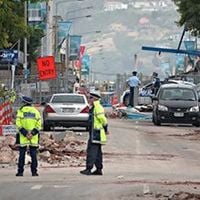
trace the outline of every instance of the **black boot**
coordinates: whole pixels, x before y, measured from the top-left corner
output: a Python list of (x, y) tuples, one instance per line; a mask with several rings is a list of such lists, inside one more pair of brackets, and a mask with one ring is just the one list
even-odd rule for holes
[(38, 176), (40, 175), (36, 172), (31, 174), (33, 175), (31, 176)]
[(79, 172), (82, 174), (87, 175), (91, 175), (91, 170), (90, 169), (86, 169)]
[(96, 170), (90, 174), (94, 175), (103, 175), (103, 173), (101, 169), (98, 169)]
[(16, 176), (23, 176), (23, 173), (18, 173), (20, 172), (16, 173)]

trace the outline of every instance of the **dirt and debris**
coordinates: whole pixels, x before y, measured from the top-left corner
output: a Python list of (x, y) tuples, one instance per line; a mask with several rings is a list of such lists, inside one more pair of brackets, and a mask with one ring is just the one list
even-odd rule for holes
[(200, 194), (196, 194), (187, 192), (179, 192), (177, 193), (176, 193), (172, 195), (167, 199), (169, 200), (200, 200)]
[[(163, 193), (156, 193), (150, 192), (147, 194), (136, 194), (136, 196), (137, 197), (133, 198), (133, 196), (135, 196), (134, 194), (123, 195), (120, 199), (124, 199), (122, 200), (129, 199), (135, 199), (139, 200), (139, 199), (156, 200), (200, 200), (200, 194), (193, 193), (181, 191), (179, 192), (178, 192), (170, 194), (171, 192), (166, 193), (166, 192), (162, 194)], [(130, 198), (131, 196), (132, 198)]]
[[(55, 136), (52, 134), (47, 134), (41, 133), (40, 138), (40, 144), (38, 156), (39, 162), (41, 166), (48, 166), (52, 165), (57, 166), (67, 166), (71, 167), (71, 166), (75, 167), (84, 165), (85, 161), (85, 154), (86, 156), (85, 149), (85, 142), (80, 136), (75, 133), (71, 131), (70, 132), (66, 132), (66, 133), (65, 137), (59, 140), (55, 139)], [(13, 136), (3, 136), (1, 137), (0, 138), (0, 164), (3, 164), (14, 165), (17, 163), (18, 155), (18, 149), (15, 144), (15, 137)], [(29, 155), (27, 155), (25, 164), (29, 164), (31, 160)]]
[(181, 138), (191, 140), (200, 140), (200, 131), (198, 130), (194, 130), (193, 132), (184, 134), (170, 134), (167, 136), (172, 136)]

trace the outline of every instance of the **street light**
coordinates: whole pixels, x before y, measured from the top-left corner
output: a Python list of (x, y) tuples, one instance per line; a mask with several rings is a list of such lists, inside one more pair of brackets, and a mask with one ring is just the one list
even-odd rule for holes
[(71, 21), (76, 19), (89, 18), (93, 16), (91, 15), (84, 15), (86, 16), (82, 16), (71, 18), (69, 18), (68, 21)]
[(65, 17), (68, 21), (68, 14), (70, 13), (74, 13), (78, 11), (90, 9), (94, 8), (92, 7), (94, 6), (90, 6), (86, 7), (78, 9), (71, 10), (66, 13), (66, 17)]
[[(54, 0), (48, 0), (47, 3), (48, 8), (47, 11), (48, 11), (47, 14), (47, 33), (48, 37), (47, 42), (48, 51), (48, 55), (53, 55), (53, 46), (54, 36), (54, 32), (50, 35), (49, 33), (53, 30), (54, 26), (53, 19), (53, 14), (54, 10), (56, 13), (55, 14), (57, 17), (58, 9), (59, 5), (63, 3), (67, 4), (66, 3), (74, 2), (76, 1), (74, 0), (62, 0), (55, 3), (54, 4)], [(77, 2), (81, 2), (85, 0), (83, 0), (76, 0)], [(54, 9), (55, 7), (55, 10)]]

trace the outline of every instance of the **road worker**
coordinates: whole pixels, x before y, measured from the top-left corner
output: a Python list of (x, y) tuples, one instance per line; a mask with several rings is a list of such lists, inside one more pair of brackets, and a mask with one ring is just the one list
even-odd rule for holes
[(39, 132), (41, 128), (41, 116), (39, 112), (36, 108), (32, 106), (32, 99), (28, 97), (24, 96), (23, 95), (22, 100), (23, 104), (21, 108), (18, 109), (16, 117), (16, 124), (18, 131), (16, 142), (19, 146), (18, 170), (16, 176), (23, 176), (25, 160), (25, 156), (26, 152), (28, 146), (29, 148), (31, 159), (31, 170), (32, 176), (38, 176), (37, 169), (38, 164), (37, 157), (37, 150), (39, 143)]
[[(105, 116), (104, 109), (100, 103), (100, 97), (99, 95), (94, 93), (90, 93), (89, 99), (91, 107), (90, 109), (89, 126), (89, 138), (87, 148), (86, 169), (79, 172), (82, 174), (87, 175), (103, 175), (102, 169), (103, 169), (102, 145), (106, 143), (106, 135), (109, 134), (108, 130), (108, 126), (107, 119)], [(92, 171), (94, 164), (96, 168), (96, 170), (92, 172), (91, 169)]]

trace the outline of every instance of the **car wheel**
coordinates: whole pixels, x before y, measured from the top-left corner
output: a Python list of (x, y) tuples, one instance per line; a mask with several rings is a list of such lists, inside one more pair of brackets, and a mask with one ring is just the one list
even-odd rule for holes
[(161, 124), (160, 120), (158, 120), (156, 116), (153, 115), (152, 122), (153, 120), (154, 125), (160, 126)]
[(198, 127), (200, 126), (200, 122), (196, 122), (192, 124), (193, 126)]
[(48, 123), (44, 122), (43, 126), (43, 130), (46, 131), (50, 131), (51, 129), (51, 127)]

